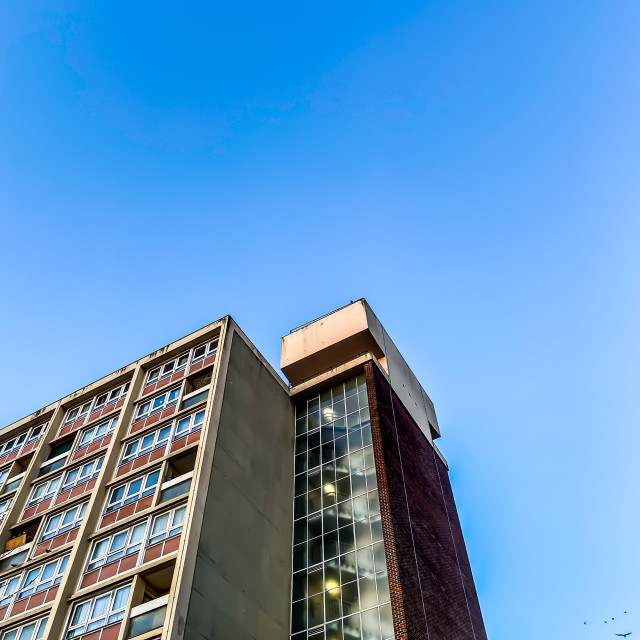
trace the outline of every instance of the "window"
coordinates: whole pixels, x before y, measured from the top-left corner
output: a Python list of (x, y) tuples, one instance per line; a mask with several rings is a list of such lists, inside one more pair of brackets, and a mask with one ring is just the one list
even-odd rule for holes
[(111, 405), (125, 397), (131, 383), (128, 382), (108, 391), (99, 394), (89, 401), (68, 410), (64, 421), (63, 426), (86, 417), (90, 413), (100, 410), (107, 406)]
[(131, 623), (127, 638), (133, 638), (163, 626), (166, 616), (168, 598), (168, 594), (146, 602), (136, 607), (132, 608), (130, 615)]
[(145, 436), (127, 443), (124, 448), (122, 458), (120, 464), (123, 464), (131, 460), (146, 454), (158, 448), (164, 448), (168, 443), (172, 429), (170, 425)]
[(111, 434), (114, 430), (117, 422), (117, 416), (100, 424), (86, 429), (82, 431), (76, 450), (79, 450), (106, 436)]
[(6, 484), (3, 490), (3, 493), (7, 493), (13, 491), (19, 487), (25, 474), (24, 472), (16, 476), (12, 476)]
[(73, 609), (66, 634), (66, 638), (73, 638), (121, 620), (123, 620), (130, 592), (130, 584), (114, 591), (96, 597), (76, 605)]
[(178, 420), (176, 426), (174, 437), (176, 439), (195, 431), (201, 429), (204, 418), (204, 411), (200, 411)]
[(4, 606), (9, 605), (12, 601), (14, 596), (18, 589), (23, 574), (21, 574), (12, 577), (0, 582), (0, 606)]
[(209, 390), (208, 388), (197, 392), (185, 397), (185, 399), (182, 405), (182, 409), (186, 409), (191, 407), (206, 399), (208, 396)]
[(48, 618), (45, 617), (38, 620), (29, 622), (5, 632), (0, 637), (1, 640), (40, 640), (43, 636)]
[(160, 471), (158, 469), (140, 477), (133, 479), (126, 483), (113, 488), (110, 491), (105, 510), (105, 513), (118, 509), (125, 505), (138, 500), (155, 492), (159, 479)]
[(86, 570), (90, 571), (101, 566), (112, 562), (122, 557), (137, 553), (141, 550), (146, 533), (148, 521), (142, 523), (97, 541), (93, 544)]
[(199, 346), (195, 348), (192, 353), (192, 358), (191, 362), (192, 364), (205, 358), (216, 353), (218, 345), (218, 337), (210, 342)]
[(64, 491), (83, 483), (96, 476), (97, 476), (102, 466), (104, 458), (100, 457), (79, 467), (77, 467), (66, 472), (65, 478), (60, 491)]
[(40, 541), (45, 541), (65, 532), (80, 526), (87, 506), (87, 502), (77, 505), (57, 514), (50, 516), (46, 521)]
[(45, 429), (46, 424), (42, 424), (35, 427), (31, 430), (27, 439), (27, 443), (29, 444), (39, 439)]
[(68, 457), (64, 454), (52, 460), (48, 461), (42, 465), (38, 472), (38, 477), (45, 475), (63, 467), (66, 463)]
[(32, 490), (31, 495), (26, 506), (30, 506), (48, 499), (52, 498), (56, 493), (61, 481), (62, 476), (57, 476), (57, 477), (50, 479), (35, 486)]
[(173, 389), (144, 402), (137, 404), (134, 421), (138, 421), (176, 404), (180, 393), (180, 387), (178, 387)]
[(148, 372), (146, 383), (147, 385), (167, 377), (181, 370), (185, 369), (189, 359), (189, 353), (186, 353), (170, 361), (159, 367), (156, 367)]
[(153, 519), (148, 544), (151, 545), (181, 533), (183, 525), (186, 508), (184, 505), (177, 508), (157, 516)]
[(68, 561), (69, 555), (65, 556), (26, 571), (22, 585), (17, 597), (21, 599), (59, 584), (61, 580)]
[(65, 425), (71, 422), (82, 419), (88, 415), (91, 407), (92, 402), (91, 401), (82, 404), (67, 411), (64, 422)]
[(4, 518), (4, 517), (8, 511), (12, 502), (12, 498), (8, 498), (0, 502), (0, 520)]
[(1, 470), (0, 471), (0, 488), (2, 488), (8, 476), (10, 470), (10, 466), (9, 466)]
[(162, 489), (159, 501), (159, 504), (161, 504), (186, 493), (190, 490), (193, 473), (192, 471), (166, 482), (162, 485)]
[(123, 385), (104, 393), (100, 394), (95, 398), (95, 402), (92, 411), (97, 411), (116, 402), (125, 396), (131, 384), (128, 382)]

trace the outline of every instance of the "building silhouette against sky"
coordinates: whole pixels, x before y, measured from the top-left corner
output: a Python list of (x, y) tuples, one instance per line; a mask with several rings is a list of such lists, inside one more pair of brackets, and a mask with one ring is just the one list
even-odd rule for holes
[(229, 315), (43, 408), (0, 431), (0, 640), (70, 639), (97, 640), (172, 640), (225, 639), (292, 640), (487, 639), (444, 459), (434, 443), (441, 433), (432, 403), (366, 302), (362, 299), (295, 330), (282, 339), (281, 369), (290, 383), (286, 385)]

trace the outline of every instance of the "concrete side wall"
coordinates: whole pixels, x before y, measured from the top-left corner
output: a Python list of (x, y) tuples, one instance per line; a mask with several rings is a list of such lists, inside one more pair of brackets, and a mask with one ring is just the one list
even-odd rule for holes
[(233, 333), (232, 341), (213, 465), (198, 547), (184, 636), (188, 640), (212, 639), (283, 640), (289, 638), (292, 519), (294, 422), (293, 406), (286, 391), (238, 333)]
[[(395, 629), (399, 640), (486, 640), (486, 634), (447, 469), (398, 397), (390, 388), (384, 376), (371, 361), (365, 364), (370, 405), (377, 468), (382, 465), (384, 482), (381, 488), (381, 509), (389, 511), (383, 515), (383, 524), (391, 517), (392, 527), (385, 530), (385, 536), (392, 535), (396, 566), (389, 566)], [(400, 610), (404, 620), (397, 619)], [(391, 579), (396, 574), (400, 582)], [(383, 493), (389, 500), (382, 500)]]

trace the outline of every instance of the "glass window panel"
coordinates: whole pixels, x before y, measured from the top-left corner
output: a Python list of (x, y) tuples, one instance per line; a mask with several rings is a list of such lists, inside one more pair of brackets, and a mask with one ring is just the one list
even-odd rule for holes
[(353, 614), (359, 610), (358, 601), (358, 591), (357, 582), (351, 582), (342, 586), (342, 601), (343, 615)]
[(292, 632), (296, 633), (307, 628), (307, 600), (301, 600), (293, 604), (292, 609)]
[(372, 539), (373, 542), (378, 542), (383, 540), (383, 536), (381, 519), (380, 515), (375, 515), (377, 516), (372, 517), (370, 521), (371, 525), (371, 529)]
[(335, 457), (338, 458), (348, 453), (348, 444), (346, 435), (341, 437), (337, 437), (335, 441)]
[(321, 448), (317, 447), (308, 451), (308, 468), (311, 469), (320, 465), (321, 461), (320, 449)]
[(307, 528), (305, 520), (297, 520), (294, 524), (294, 545), (306, 541), (306, 534)]
[(164, 531), (168, 528), (168, 524), (170, 515), (170, 513), (165, 513), (155, 519), (152, 529), (152, 535), (156, 534), (160, 531)]
[(322, 593), (312, 596), (308, 600), (308, 625), (311, 627), (322, 624), (324, 621), (324, 613), (323, 594)]
[(321, 485), (321, 471), (319, 468), (309, 472), (308, 477), (308, 491), (310, 492), (314, 490), (319, 489)]
[(352, 489), (352, 495), (357, 496), (367, 492), (367, 485), (365, 476), (363, 471), (359, 471), (354, 473), (351, 477)]
[(353, 504), (354, 522), (368, 517), (368, 503), (367, 496), (365, 495), (353, 499)]
[(361, 431), (357, 430), (348, 434), (348, 441), (349, 451), (352, 452), (363, 448)]
[(295, 498), (294, 503), (294, 518), (297, 519), (304, 517), (306, 515), (307, 497), (306, 495), (302, 495)]
[(377, 479), (376, 474), (375, 467), (371, 467), (373, 468), (366, 469), (365, 473), (366, 477), (366, 483), (369, 491), (373, 490), (377, 488)]
[(326, 631), (326, 640), (343, 640), (342, 631), (342, 620), (336, 620), (327, 624)]
[[(357, 395), (353, 395), (346, 398), (346, 408), (347, 414), (350, 414), (359, 411), (358, 399)], [(358, 419), (359, 421), (359, 416)]]
[[(355, 430), (359, 430), (360, 426), (360, 421), (359, 412), (355, 411), (357, 412), (351, 413), (347, 416), (347, 431), (350, 432)], [(352, 448), (356, 448), (354, 445)]]
[(309, 572), (308, 577), (308, 591), (309, 595), (313, 595), (321, 592), (325, 589), (324, 584), (323, 571), (321, 567), (320, 569)]
[[(381, 640), (379, 620), (377, 607), (362, 612), (361, 617), (362, 631), (362, 640)], [(365, 606), (363, 601), (362, 609)]]
[(319, 419), (319, 411), (310, 412), (307, 417), (307, 423), (308, 431), (312, 431), (312, 430), (317, 428), (320, 424)]
[(306, 544), (294, 546), (293, 561), (293, 570), (296, 571), (305, 568), (307, 563), (307, 553)]
[(295, 495), (297, 496), (307, 492), (307, 479), (306, 475), (300, 475), (295, 478)]
[(375, 467), (375, 460), (373, 448), (371, 445), (364, 448), (365, 463), (365, 467), (368, 468)]
[(368, 519), (364, 519), (355, 523), (356, 548), (360, 548), (367, 545), (371, 545), (371, 533), (369, 521)]
[(131, 587), (127, 586), (118, 590), (115, 595), (114, 602), (112, 607), (112, 611), (117, 611), (117, 610), (125, 608), (126, 606), (129, 594), (130, 588)]
[(307, 429), (307, 425), (306, 416), (307, 415), (300, 417), (296, 420), (296, 434), (302, 434), (306, 433)]
[(358, 396), (359, 404), (361, 409), (367, 407), (368, 405), (368, 400), (367, 396), (366, 391), (359, 391)]
[(336, 587), (325, 592), (325, 619), (329, 621), (341, 617), (341, 592), (339, 587)]
[(309, 533), (309, 538), (313, 538), (322, 535), (322, 518), (320, 514), (310, 517), (308, 521)]
[(305, 472), (307, 469), (307, 454), (302, 454), (295, 457), (295, 473), (297, 474)]
[(386, 570), (386, 562), (385, 555), (384, 546), (383, 542), (377, 542), (373, 547), (375, 562), (376, 572)]
[(324, 533), (323, 537), (324, 555), (324, 559), (333, 558), (339, 555), (339, 542), (337, 529), (330, 532)]
[(307, 577), (305, 572), (301, 571), (293, 575), (292, 590), (292, 600), (294, 601), (298, 600), (307, 596)]
[(323, 550), (322, 537), (318, 537), (309, 541), (308, 546), (308, 562), (309, 566), (313, 566), (323, 561)]
[(374, 573), (374, 559), (372, 547), (365, 547), (367, 548), (360, 549), (356, 552), (358, 567), (358, 574), (360, 577), (370, 575)]
[(353, 522), (353, 515), (352, 500), (347, 500), (343, 502), (340, 502), (337, 506), (338, 511), (339, 527), (349, 523)]
[(379, 608), (380, 617), (382, 634), (383, 639), (385, 640), (394, 638), (394, 633), (392, 613), (391, 606), (390, 604), (385, 604)]
[(345, 382), (345, 394), (347, 397), (352, 396), (352, 395), (357, 393), (357, 380), (354, 378)]
[(324, 566), (325, 580), (324, 589), (332, 589), (340, 585), (340, 562), (338, 557), (327, 561)]
[(321, 496), (321, 491), (322, 490), (318, 489), (314, 491), (310, 491), (307, 495), (308, 499), (308, 512), (312, 513), (320, 510), (322, 505)]
[(390, 595), (388, 577), (386, 570), (385, 572), (377, 573), (375, 577), (377, 585), (378, 594), (378, 598), (379, 602), (386, 602), (390, 601)]
[(306, 451), (307, 449), (307, 439), (306, 435), (301, 435), (296, 437), (296, 446), (295, 450), (296, 454), (302, 453)]
[(339, 528), (339, 535), (340, 553), (342, 554), (347, 553), (355, 549), (355, 539), (353, 526), (354, 525), (350, 524), (345, 527)]
[(331, 508), (324, 509), (322, 513), (323, 517), (323, 532), (329, 532), (337, 529), (337, 511), (335, 507), (329, 507)]
[(378, 490), (373, 491), (368, 493), (368, 505), (369, 511), (372, 516), (380, 514), (380, 508), (378, 496)]

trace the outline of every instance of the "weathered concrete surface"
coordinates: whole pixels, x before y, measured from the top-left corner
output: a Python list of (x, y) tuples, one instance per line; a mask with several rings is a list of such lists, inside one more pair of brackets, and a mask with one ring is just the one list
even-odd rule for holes
[(285, 640), (289, 637), (292, 522), (294, 421), (293, 406), (284, 388), (238, 333), (234, 332), (232, 342), (218, 433), (184, 635), (187, 640), (213, 639), (236, 640)]

